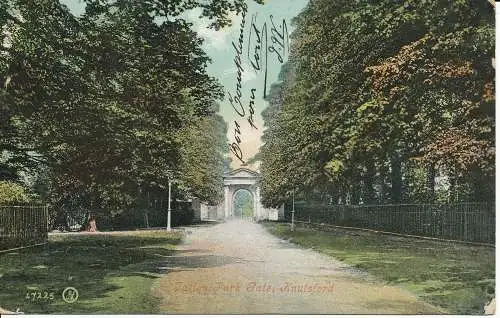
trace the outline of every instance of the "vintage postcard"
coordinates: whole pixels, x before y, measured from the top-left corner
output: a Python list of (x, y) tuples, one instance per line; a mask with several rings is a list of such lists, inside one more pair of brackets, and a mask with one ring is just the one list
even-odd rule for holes
[(495, 1), (362, 0), (358, 1), (310, 0), (0, 0), (0, 314), (21, 314), (310, 314), (491, 315), (495, 313), (495, 72)]

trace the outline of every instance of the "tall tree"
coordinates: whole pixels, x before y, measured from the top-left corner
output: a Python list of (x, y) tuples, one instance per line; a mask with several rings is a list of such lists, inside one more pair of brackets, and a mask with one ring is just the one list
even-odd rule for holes
[[(491, 188), (492, 182), (494, 144), (493, 69), (491, 62), (494, 39), (493, 10), (487, 2), (463, 1), (448, 2), (438, 1), (334, 1), (318, 0), (311, 2), (299, 16), (293, 38), (291, 60), (294, 71), (293, 80), (281, 90), (282, 101), (279, 112), (271, 121), (267, 121), (269, 134), (264, 138), (262, 171), (268, 176), (263, 185), (264, 202), (268, 205), (279, 206), (294, 188), (324, 191), (336, 191), (341, 202), (399, 202), (403, 199), (411, 200), (404, 192), (407, 187), (405, 177), (413, 160), (428, 168), (428, 179), (438, 170), (446, 169), (450, 176), (463, 182), (485, 181)], [(270, 101), (269, 113), (274, 113), (275, 105)], [(466, 174), (476, 176), (469, 178), (460, 178)], [(429, 193), (435, 189), (429, 182)], [(485, 197), (478, 194), (477, 199)]]
[[(229, 23), (228, 15), (230, 11), (240, 12), (246, 8), (244, 0), (226, 1), (156, 1), (140, 2), (124, 0), (87, 0), (84, 15), (76, 17), (56, 0), (27, 1), (23, 0), (10, 0), (0, 5), (0, 19), (3, 41), (0, 58), (1, 75), (0, 100), (2, 118), (0, 151), (7, 154), (9, 161), (0, 160), (2, 172), (11, 167), (13, 154), (24, 154), (29, 159), (36, 158), (50, 173), (52, 203), (62, 208), (67, 201), (88, 209), (118, 210), (138, 199), (138, 194), (149, 188), (165, 189), (169, 177), (167, 171), (186, 171), (186, 162), (194, 163), (199, 153), (187, 151), (191, 146), (181, 141), (182, 132), (191, 131), (189, 141), (195, 141), (204, 156), (214, 151), (214, 159), (203, 165), (190, 164), (190, 174), (178, 174), (184, 184), (197, 182), (191, 194), (202, 195), (208, 200), (215, 200), (219, 190), (201, 188), (200, 184), (209, 184), (219, 178), (218, 171), (223, 169), (219, 154), (218, 142), (201, 144), (194, 133), (198, 128), (205, 129), (218, 139), (222, 126), (211, 105), (223, 96), (220, 84), (206, 73), (206, 66), (210, 61), (201, 47), (203, 41), (182, 17), (184, 11), (199, 7), (203, 9), (201, 17), (210, 19), (213, 27), (218, 28)], [(28, 165), (26, 161), (20, 163), (21, 167)]]

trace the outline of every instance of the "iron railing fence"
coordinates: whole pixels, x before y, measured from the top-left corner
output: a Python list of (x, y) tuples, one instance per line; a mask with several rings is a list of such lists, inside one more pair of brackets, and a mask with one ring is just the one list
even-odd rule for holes
[[(441, 204), (401, 204), (379, 205), (330, 205), (322, 203), (298, 202), (295, 206), (295, 219), (299, 221), (344, 226), (349, 226), (404, 234), (470, 242), (489, 243), (495, 243), (495, 202)], [(290, 221), (291, 214), (287, 213), (286, 218)]]
[[(106, 209), (93, 208), (91, 211), (96, 219), (97, 231), (130, 230), (142, 228), (154, 228), (167, 226), (167, 207), (152, 207), (150, 208), (125, 208), (118, 213), (112, 214)], [(87, 227), (88, 214), (73, 211), (69, 211), (63, 219), (62, 217), (63, 222), (52, 225), (51, 230), (72, 231), (85, 231)], [(172, 226), (186, 225), (192, 223), (194, 216), (194, 212), (190, 207), (190, 203), (184, 203), (176, 202), (176, 205), (172, 207), (171, 214), (171, 218)]]
[(48, 206), (37, 206), (27, 205), (25, 206), (0, 206), (0, 250), (4, 250), (8, 249), (28, 246), (47, 242), (48, 238)]

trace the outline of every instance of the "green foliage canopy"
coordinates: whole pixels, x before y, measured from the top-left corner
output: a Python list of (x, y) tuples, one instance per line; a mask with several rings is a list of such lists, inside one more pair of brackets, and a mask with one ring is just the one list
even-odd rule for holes
[(405, 177), (416, 163), (427, 170), (429, 192), (433, 192), (435, 171), (444, 173), (453, 185), (470, 182), (476, 190), (471, 199), (481, 200), (494, 196), (494, 70), (491, 59), (494, 54), (494, 17), (492, 5), (486, 1), (335, 1), (319, 0), (311, 2), (296, 20), (291, 57), (280, 82), (271, 89), (268, 108), (263, 114), (267, 129), (263, 138), (265, 145), (261, 148), (263, 201), (266, 206), (278, 206), (291, 196), (292, 191), (300, 190), (303, 196), (328, 197), (336, 202), (401, 202), (406, 185)]
[(229, 11), (241, 12), (246, 4), (243, 0), (227, 1), (168, 1), (86, 0), (85, 12), (78, 18), (57, 0), (28, 1), (8, 0), (0, 3), (0, 22), (3, 44), (0, 48), (0, 110), (2, 119), (0, 129), (0, 151), (5, 155), (0, 162), (1, 178), (16, 178), (16, 173), (33, 167), (42, 169), (50, 194), (46, 197), (56, 208), (63, 209), (67, 206), (119, 210), (132, 204), (149, 190), (164, 194), (169, 178), (175, 178), (179, 195), (196, 196), (208, 201), (217, 201), (220, 195), (222, 178), (225, 126), (213, 105), (223, 94), (219, 83), (205, 72), (210, 60), (201, 47), (203, 41), (181, 15), (187, 10), (202, 7), (201, 17), (210, 19), (212, 27), (219, 28), (230, 23), (228, 16)]

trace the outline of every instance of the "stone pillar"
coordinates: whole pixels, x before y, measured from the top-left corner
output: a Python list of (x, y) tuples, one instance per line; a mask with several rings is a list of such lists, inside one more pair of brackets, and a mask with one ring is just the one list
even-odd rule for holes
[(207, 220), (208, 218), (208, 206), (206, 204), (202, 203), (200, 206), (200, 217), (202, 221)]
[(225, 186), (225, 197), (224, 214), (224, 219), (228, 219), (230, 207), (230, 193), (229, 186)]
[(197, 198), (193, 198), (192, 201), (192, 206), (194, 213), (193, 222), (200, 222), (202, 218), (201, 203), (199, 199)]
[(256, 203), (255, 207), (256, 209), (257, 219), (260, 220), (262, 219), (261, 200), (260, 195), (260, 187), (257, 187), (256, 190)]
[(224, 199), (217, 207), (216, 214), (216, 218), (217, 220), (221, 220), (223, 218), (225, 209), (225, 201)]
[(278, 215), (278, 219), (280, 220), (284, 220), (284, 205), (281, 205), (278, 211), (279, 211)]

